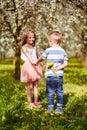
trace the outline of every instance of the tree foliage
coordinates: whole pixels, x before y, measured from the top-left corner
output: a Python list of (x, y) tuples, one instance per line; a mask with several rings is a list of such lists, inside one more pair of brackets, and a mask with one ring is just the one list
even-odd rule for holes
[[(21, 37), (22, 32), (27, 28), (29, 28), (33, 29), (36, 33), (38, 38), (37, 39), (37, 46), (41, 51), (47, 47), (48, 47), (47, 36), (50, 31), (55, 30), (59, 30), (62, 34), (62, 45), (66, 50), (68, 54), (73, 55), (75, 54), (75, 52), (80, 54), (80, 49), (82, 46), (83, 44), (83, 50), (87, 49), (86, 36), (86, 22), (87, 24), (86, 17), (86, 10), (87, 4), (86, 0), (40, 0), (5, 0), (1, 0), (0, 3), (0, 16), (1, 22), (0, 20), (1, 33), (0, 35), (1, 39), (3, 38), (1, 45), (6, 42), (7, 44), (13, 47), (15, 54), (15, 67), (16, 65), (15, 74), (16, 76), (19, 75), (17, 72), (19, 70), (20, 60), (20, 50), (19, 45)], [(16, 77), (18, 78), (20, 76)]]

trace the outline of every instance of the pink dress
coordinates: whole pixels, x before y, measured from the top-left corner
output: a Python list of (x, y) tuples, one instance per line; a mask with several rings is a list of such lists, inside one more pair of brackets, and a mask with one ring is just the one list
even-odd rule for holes
[[(21, 53), (21, 58), (25, 61), (23, 65), (21, 70), (21, 74), (20, 78), (21, 82), (27, 82), (25, 83), (32, 82), (38, 80), (42, 78), (42, 72), (40, 66), (41, 65), (32, 65), (28, 59), (24, 54), (25, 53)], [(32, 58), (36, 60), (37, 59), (36, 52), (36, 48), (30, 49), (28, 48), (27, 50), (32, 57)]]

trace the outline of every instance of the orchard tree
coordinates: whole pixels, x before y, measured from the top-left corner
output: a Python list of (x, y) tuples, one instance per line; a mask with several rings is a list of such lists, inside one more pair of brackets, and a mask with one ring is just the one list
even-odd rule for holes
[(1, 22), (0, 20), (1, 32), (2, 32), (0, 36), (5, 38), (6, 36), (9, 40), (10, 39), (12, 40), (7, 43), (10, 44), (14, 47), (13, 48), (15, 53), (14, 56), (15, 72), (15, 79), (20, 79), (20, 44), (21, 34), (23, 31), (25, 29), (30, 27), (31, 28), (34, 30), (36, 29), (36, 22), (37, 24), (39, 17), (37, 16), (42, 15), (41, 17), (43, 17), (44, 21), (42, 21), (46, 23), (48, 27), (50, 26), (48, 22), (47, 24), (46, 16), (45, 15), (47, 14), (42, 13), (40, 7), (41, 9), (41, 4), (43, 4), (43, 1), (35, 0), (25, 0), (27, 1), (23, 0), (4, 0), (6, 1), (1, 0), (0, 3), (0, 12), (1, 16), (0, 14)]
[[(14, 40), (9, 42), (13, 42), (8, 44), (13, 44), (13, 48), (15, 49), (14, 61), (15, 65), (15, 79), (19, 79), (20, 77), (20, 48), (19, 44), (20, 40), (20, 34), (23, 24), (25, 24), (26, 21), (27, 23), (27, 18), (30, 17), (31, 17), (31, 13), (28, 12), (30, 11), (25, 11), (24, 6), (23, 8), (24, 2), (25, 1), (18, 0), (20, 1), (14, 0), (4, 0), (6, 1), (1, 0), (0, 3), (1, 5), (0, 10), (1, 16), (1, 20), (0, 24), (2, 24), (1, 30), (2, 28), (2, 35), (4, 35), (4, 38), (7, 33), (8, 38), (9, 36)], [(23, 11), (24, 8), (24, 10), (26, 15), (22, 15)], [(5, 31), (6, 33), (4, 33)]]
[[(86, 46), (86, 40), (85, 36), (86, 30), (86, 5), (86, 0), (5, 0), (1, 0), (0, 3), (0, 22), (1, 32), (0, 36), (5, 38), (6, 37), (11, 40), (7, 43), (12, 45), (15, 53), (14, 55), (15, 71), (15, 79), (19, 79), (20, 77), (20, 45), (21, 35), (23, 31), (27, 28), (30, 28), (34, 30), (38, 38), (37, 41), (37, 47), (43, 51), (48, 45), (47, 36), (50, 31), (55, 30), (59, 30), (62, 34), (62, 46), (65, 48), (69, 55), (75, 55), (76, 52), (80, 54), (80, 52), (81, 52), (83, 56), (83, 53), (80, 51), (81, 45)], [(86, 47), (84, 47), (83, 51), (84, 50), (86, 50)], [(87, 61), (86, 57), (85, 60)]]
[[(15, 54), (14, 55), (15, 72), (15, 79), (20, 79), (20, 44), (19, 46), (21, 33), (27, 26), (29, 27), (32, 27), (34, 30), (35, 28), (35, 19), (34, 19), (36, 16), (36, 12), (34, 10), (36, 10), (36, 8), (34, 9), (34, 7), (32, 5), (32, 1), (26, 0), (27, 1), (23, 0), (4, 0), (6, 1), (1, 0), (0, 3), (0, 15), (1, 13), (0, 17), (1, 19), (0, 23), (1, 29), (1, 36), (10, 38), (11, 39), (13, 40), (9, 41), (10, 43), (7, 44), (12, 44)], [(33, 0), (33, 3), (34, 4), (37, 4), (35, 3), (34, 2)], [(29, 24), (29, 26), (27, 25)]]

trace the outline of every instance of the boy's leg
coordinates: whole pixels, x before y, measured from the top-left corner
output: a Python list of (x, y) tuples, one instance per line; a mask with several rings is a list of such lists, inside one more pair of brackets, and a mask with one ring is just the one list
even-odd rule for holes
[(51, 112), (54, 108), (54, 99), (55, 87), (54, 88), (55, 84), (54, 79), (49, 77), (46, 79), (46, 92), (47, 98), (48, 108), (48, 112)]
[(64, 113), (63, 112), (63, 109), (62, 109), (64, 101), (64, 97), (63, 84), (63, 77), (59, 77), (58, 82), (58, 84), (56, 90), (57, 104), (57, 109), (55, 111), (60, 114)]
[(54, 109), (54, 105), (48, 105), (48, 111), (47, 109), (48, 113), (51, 113)]

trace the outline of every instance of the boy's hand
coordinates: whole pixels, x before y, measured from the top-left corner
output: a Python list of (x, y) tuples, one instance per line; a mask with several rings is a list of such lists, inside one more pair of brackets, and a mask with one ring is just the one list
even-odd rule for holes
[(56, 73), (57, 69), (54, 67), (53, 67), (50, 69), (54, 72), (52, 73)]

